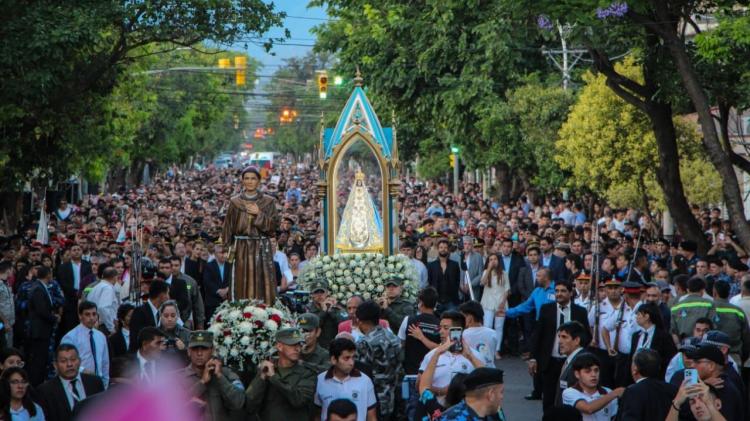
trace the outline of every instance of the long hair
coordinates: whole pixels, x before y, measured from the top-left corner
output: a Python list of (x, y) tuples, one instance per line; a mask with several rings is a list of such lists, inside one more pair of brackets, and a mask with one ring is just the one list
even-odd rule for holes
[[(494, 256), (496, 257), (498, 263), (495, 269), (495, 274), (497, 277), (498, 283), (502, 284), (502, 280), (504, 269), (502, 258), (499, 254), (494, 253), (487, 256), (484, 267), (486, 271), (489, 267), (489, 262), (491, 257)], [(489, 282), (492, 283), (492, 278), (490, 273), (490, 278)]]
[[(11, 392), (10, 379), (12, 375), (19, 374), (27, 383), (29, 380), (28, 375), (24, 369), (19, 367), (11, 367), (4, 370), (0, 376), (0, 414), (3, 420), (11, 420), (10, 408), (11, 398)], [(27, 386), (26, 393), (22, 399), (22, 405), (32, 417), (36, 415), (36, 407), (31, 397)]]

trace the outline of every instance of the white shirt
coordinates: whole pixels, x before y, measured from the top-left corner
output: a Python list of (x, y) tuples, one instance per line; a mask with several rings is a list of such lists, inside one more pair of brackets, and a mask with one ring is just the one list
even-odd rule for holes
[[(633, 308), (629, 307), (623, 299), (620, 305), (610, 313), (604, 323), (604, 327), (609, 330), (610, 338), (610, 342), (613, 348), (620, 353), (627, 354), (631, 353), (631, 338), (633, 333), (640, 329), (635, 320), (636, 311), (640, 303), (636, 304)], [(618, 323), (620, 319), (620, 306), (625, 306), (623, 309), (618, 344), (613, 343), (617, 335)]]
[(332, 375), (332, 369), (318, 374), (316, 390), (314, 397), (314, 404), (321, 409), (321, 421), (326, 421), (327, 417), (328, 407), (333, 400), (340, 399), (345, 399), (349, 400), (355, 404), (357, 408), (357, 421), (366, 421), (368, 410), (376, 407), (377, 401), (372, 380), (363, 373), (353, 376), (349, 376), (341, 380)]
[[(80, 324), (71, 330), (61, 339), (61, 343), (71, 344), (77, 348), (81, 362), (81, 368), (97, 375), (102, 378), (103, 383), (106, 389), (109, 379), (109, 364), (110, 366), (108, 347), (107, 341), (105, 335), (100, 331), (96, 329), (90, 329)], [(93, 332), (93, 337), (95, 348), (95, 356), (92, 352), (90, 332)]]
[[(143, 357), (140, 353), (140, 350), (136, 354), (139, 366), (139, 376), (141, 380), (150, 383), (154, 382), (156, 378), (156, 369), (154, 361), (148, 360)], [(146, 369), (146, 364), (149, 364), (149, 369)]]
[[(575, 407), (576, 403), (582, 400), (589, 403), (603, 396), (597, 391), (590, 395), (575, 387), (569, 387), (563, 391), (562, 398), (563, 405), (569, 405)], [(618, 408), (617, 403), (617, 399), (615, 399), (600, 410), (594, 413), (589, 415), (581, 413), (583, 421), (609, 421), (616, 415)], [(611, 389), (604, 387), (603, 388), (607, 393), (611, 392)]]
[(123, 327), (122, 329), (121, 327), (121, 333), (124, 339), (125, 343), (125, 348), (128, 349), (129, 349), (130, 345), (130, 334), (129, 329)]
[[(448, 386), (455, 374), (462, 373), (468, 374), (475, 368), (467, 358), (460, 354), (455, 354), (450, 352), (446, 352), (440, 355), (434, 372), (432, 386), (438, 388), (444, 388)], [(422, 374), (425, 370), (435, 352), (435, 348), (426, 354), (421, 363), (418, 371)], [(471, 351), (479, 361), (484, 359), (473, 349)], [(437, 398), (441, 405), (445, 405), (444, 395)]]
[[(570, 302), (562, 309), (561, 305), (557, 303), (556, 324), (556, 328), (555, 333), (561, 324), (560, 321), (560, 316), (563, 315), (565, 324), (566, 323), (571, 321), (571, 313), (570, 308), (572, 304)], [(552, 357), (556, 358), (560, 358), (564, 357), (559, 353), (559, 339), (557, 333), (555, 334), (554, 342), (552, 352)]]
[[(74, 407), (76, 399), (74, 397), (72, 390), (72, 380), (66, 380), (60, 377), (58, 377), (65, 392), (71, 411)], [(80, 401), (86, 398), (86, 393), (79, 374), (76, 378), (77, 381), (75, 386), (78, 393), (78, 397), (77, 401), (81, 402)]]
[(274, 255), (274, 259), (279, 265), (282, 275), (286, 278), (288, 282), (292, 282), (293, 278), (293, 275), (288, 263), (288, 260), (286, 254), (282, 252), (277, 250)]
[(418, 285), (420, 290), (428, 286), (428, 272), (426, 267), (423, 262), (417, 259), (413, 258), (412, 257), (411, 261), (417, 272), (419, 276)]
[(98, 283), (87, 296), (87, 300), (96, 304), (100, 322), (105, 325), (109, 332), (114, 332), (115, 328), (115, 322), (117, 315), (117, 310), (120, 304), (120, 298), (116, 286), (104, 280)]
[(495, 351), (497, 348), (497, 333), (492, 329), (482, 326), (478, 327), (472, 327), (466, 328), (463, 332), (463, 337), (471, 348), (481, 355), (481, 359), (486, 367), (495, 368)]
[[(598, 343), (598, 347), (603, 350), (606, 350), (606, 347), (603, 338), (602, 332), (605, 330), (604, 323), (609, 316), (612, 311), (613, 313), (614, 308), (608, 298), (606, 298), (600, 302), (599, 307), (599, 324)], [(593, 330), (596, 325), (596, 306), (594, 305), (589, 312), (588, 316), (589, 324)]]
[(159, 319), (158, 308), (155, 307), (151, 301), (152, 300), (146, 300), (150, 308), (154, 318), (155, 325), (159, 326), (158, 325), (159, 323)]

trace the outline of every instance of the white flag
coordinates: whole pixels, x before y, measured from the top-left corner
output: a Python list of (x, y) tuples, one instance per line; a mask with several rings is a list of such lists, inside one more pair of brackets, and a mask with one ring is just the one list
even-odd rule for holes
[(118, 243), (124, 243), (126, 240), (125, 224), (123, 223), (119, 231), (116, 241)]
[(44, 209), (45, 207), (45, 202), (43, 201), (41, 206), (36, 238), (36, 241), (46, 246), (49, 242), (48, 221), (47, 215)]

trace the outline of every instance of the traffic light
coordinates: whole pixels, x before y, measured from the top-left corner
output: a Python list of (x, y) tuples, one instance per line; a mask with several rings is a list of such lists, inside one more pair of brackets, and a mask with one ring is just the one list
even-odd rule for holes
[(244, 56), (235, 56), (234, 61), (236, 72), (236, 86), (244, 86), (246, 83), (246, 78), (247, 58)]
[(296, 110), (291, 109), (287, 108), (284, 108), (281, 112), (280, 118), (280, 122), (283, 123), (289, 123), (293, 122), (296, 118), (298, 114)]
[(455, 159), (456, 155), (452, 153), (452, 154), (449, 155), (450, 161), (450, 167), (453, 168), (455, 167)]
[(318, 76), (318, 81), (319, 95), (320, 99), (326, 99), (327, 97), (328, 82), (328, 78), (326, 73), (323, 73)]

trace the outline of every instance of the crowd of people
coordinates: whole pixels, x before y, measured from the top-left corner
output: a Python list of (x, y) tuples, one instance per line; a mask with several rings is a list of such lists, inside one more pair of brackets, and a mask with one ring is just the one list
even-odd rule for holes
[(385, 281), (383, 296), (368, 301), (357, 295), (337, 303), (323, 278), (308, 286), (309, 302), (297, 302), (298, 279), (306, 263), (319, 254), (320, 200), (314, 195), (317, 170), (306, 164), (278, 164), (263, 181), (263, 193), (276, 197), (280, 218), (273, 247), (277, 291), (294, 312), (296, 327), (277, 331), (272, 358), (246, 370), (226, 366), (214, 351), (214, 335), (207, 329), (217, 308), (228, 299), (232, 273), (231, 259), (220, 237), (228, 199), (239, 192), (236, 170), (171, 171), (147, 186), (50, 204), (47, 241), (37, 240), (38, 220), (32, 220), (0, 239), (0, 371), (0, 420), (68, 420), (81, 418), (109, 396), (169, 378), (183, 387), (190, 415), (207, 420), (503, 420), (504, 372), (496, 367), (498, 359), (519, 357), (525, 360), (534, 385), (526, 399), (542, 401), (545, 420), (743, 420), (748, 415), (746, 386), (750, 380), (750, 278), (747, 253), (735, 242), (731, 228), (718, 209), (695, 209), (695, 216), (703, 225), (712, 247), (703, 254), (692, 241), (661, 238), (650, 216), (634, 210), (550, 199), (538, 203), (523, 197), (511, 204), (484, 197), (478, 184), (464, 183), (456, 197), (442, 184), (404, 178), (397, 208), (401, 214), (399, 252), (410, 257), (418, 275), (418, 294), (414, 302), (401, 296), (406, 279), (396, 276)]

